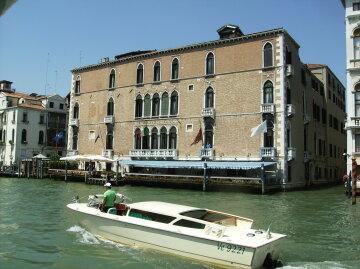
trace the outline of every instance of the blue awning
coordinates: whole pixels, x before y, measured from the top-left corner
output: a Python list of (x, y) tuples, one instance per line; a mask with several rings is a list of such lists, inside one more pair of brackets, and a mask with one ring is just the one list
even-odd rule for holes
[(267, 166), (276, 164), (276, 162), (231, 162), (209, 161), (151, 161), (144, 161), (133, 160), (129, 161), (118, 161), (121, 166), (143, 167), (152, 168), (188, 168), (203, 169), (206, 162), (207, 168), (216, 169), (229, 169), (242, 170), (259, 169), (262, 165)]

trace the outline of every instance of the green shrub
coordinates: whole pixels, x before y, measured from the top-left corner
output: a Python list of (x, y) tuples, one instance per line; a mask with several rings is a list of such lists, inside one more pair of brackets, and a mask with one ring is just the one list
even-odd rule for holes
[[(65, 169), (65, 161), (49, 161), (48, 165), (49, 169)], [(72, 161), (67, 163), (67, 169), (70, 170), (74, 170), (78, 169), (78, 165), (76, 161)]]

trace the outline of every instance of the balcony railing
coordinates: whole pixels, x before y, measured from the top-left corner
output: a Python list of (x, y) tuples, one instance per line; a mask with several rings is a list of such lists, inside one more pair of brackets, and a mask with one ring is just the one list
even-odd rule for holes
[(349, 122), (347, 124), (349, 125), (346, 127), (353, 128), (360, 128), (360, 117), (351, 117)]
[(69, 124), (70, 126), (74, 126), (78, 127), (79, 125), (79, 120), (76, 118), (72, 118), (70, 119), (69, 120)]
[(112, 115), (108, 115), (104, 117), (104, 123), (107, 124), (113, 124), (114, 122), (114, 116)]
[(290, 147), (288, 147), (288, 161), (294, 160), (296, 157), (296, 148)]
[(176, 158), (178, 155), (178, 150), (176, 149), (133, 149), (129, 151), (129, 155), (132, 157), (136, 157), (155, 158)]
[(201, 112), (202, 117), (205, 118), (209, 118), (209, 117), (214, 119), (215, 117), (215, 109), (211, 107), (207, 108), (203, 108)]
[(268, 158), (272, 158), (276, 156), (276, 148), (274, 147), (261, 147), (260, 150), (260, 157)]
[(203, 158), (210, 159), (214, 159), (215, 155), (215, 150), (212, 148), (204, 148), (206, 149), (201, 149), (200, 152), (200, 157)]
[(102, 153), (102, 157), (103, 156), (107, 158), (112, 158), (114, 153), (115, 152), (111, 149), (104, 149)]
[(274, 114), (275, 112), (275, 105), (271, 103), (272, 104), (261, 104), (260, 109), (261, 113), (270, 113)]
[(292, 104), (287, 104), (286, 107), (286, 115), (289, 117), (293, 116), (294, 114), (295, 116), (295, 106)]

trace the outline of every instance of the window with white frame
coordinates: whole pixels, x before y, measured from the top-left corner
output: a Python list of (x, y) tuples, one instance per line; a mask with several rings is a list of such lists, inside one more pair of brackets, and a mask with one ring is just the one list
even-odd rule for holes
[(354, 59), (360, 59), (360, 28), (359, 28), (354, 31)]
[(273, 65), (273, 47), (271, 43), (266, 43), (263, 49), (263, 67), (272, 67)]
[(115, 86), (115, 71), (116, 70), (112, 69), (109, 76), (109, 88), (114, 88)]

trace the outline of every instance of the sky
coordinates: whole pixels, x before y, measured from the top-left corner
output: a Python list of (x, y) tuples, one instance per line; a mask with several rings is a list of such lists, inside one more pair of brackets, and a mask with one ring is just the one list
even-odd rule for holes
[(346, 87), (345, 56), (345, 27), (344, 18), (345, 12), (340, 0), (259, 0), (255, 1), (241, 0), (135, 0), (19, 0), (0, 17), (0, 80), (8, 80), (13, 82), (13, 88), (22, 93), (57, 94), (64, 96), (70, 92), (71, 80), (71, 70), (78, 67), (99, 63), (105, 57), (112, 59), (117, 55), (132, 51), (154, 49), (160, 50), (204, 42), (218, 39), (217, 29), (226, 24), (236, 24), (246, 34), (284, 27), (300, 46), (300, 57), (303, 63), (327, 64)]

